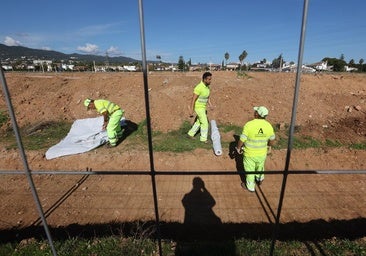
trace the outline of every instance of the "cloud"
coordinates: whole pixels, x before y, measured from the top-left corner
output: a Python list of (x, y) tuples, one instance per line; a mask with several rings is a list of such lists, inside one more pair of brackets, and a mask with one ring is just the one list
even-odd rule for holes
[(118, 48), (118, 47), (111, 46), (108, 50), (107, 48), (107, 51), (106, 51), (108, 55), (113, 56), (118, 56), (122, 55), (122, 53)]
[(6, 36), (4, 42), (5, 45), (10, 46), (18, 46), (22, 45), (21, 42), (18, 41), (8, 36)]
[(84, 27), (79, 29), (79, 30), (77, 33), (79, 37), (82, 36), (94, 36), (104, 34), (111, 34), (120, 33), (120, 31), (119, 27), (121, 23), (109, 23), (107, 24), (101, 24)]
[(99, 51), (99, 47), (96, 45), (88, 43), (87, 42), (85, 46), (79, 46), (78, 45), (77, 50), (82, 52), (84, 53), (93, 54), (97, 54)]

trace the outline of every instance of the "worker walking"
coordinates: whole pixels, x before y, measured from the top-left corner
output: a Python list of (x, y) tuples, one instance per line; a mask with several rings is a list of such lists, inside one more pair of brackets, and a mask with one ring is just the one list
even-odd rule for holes
[(116, 104), (107, 100), (103, 99), (98, 99), (96, 100), (87, 98), (84, 102), (84, 104), (87, 108), (87, 110), (92, 109), (96, 109), (97, 112), (103, 115), (104, 121), (102, 129), (104, 130), (106, 129), (109, 142), (110, 143), (106, 145), (113, 147), (117, 145), (118, 139), (122, 138), (122, 129), (120, 123), (121, 118), (124, 114), (124, 110), (123, 110)]
[[(244, 169), (246, 173), (246, 183), (241, 183), (242, 187), (246, 187), (249, 191), (254, 192), (255, 190), (255, 181), (259, 184), (263, 183), (264, 177), (264, 167), (268, 148), (274, 144), (275, 135), (274, 130), (271, 124), (265, 119), (269, 112), (267, 108), (263, 106), (254, 107), (254, 119), (246, 123), (244, 126), (236, 147), (236, 151), (240, 154), (244, 153), (243, 160)], [(250, 174), (250, 172), (260, 172), (256, 174)]]
[(209, 126), (208, 122), (206, 106), (212, 107), (211, 102), (209, 97), (210, 95), (210, 86), (212, 78), (212, 74), (209, 72), (205, 72), (202, 77), (201, 82), (195, 86), (193, 93), (190, 109), (190, 117), (194, 117), (194, 112), (197, 114), (196, 119), (191, 129), (189, 130), (188, 135), (192, 139), (200, 129), (200, 141), (206, 143), (207, 143), (208, 131)]

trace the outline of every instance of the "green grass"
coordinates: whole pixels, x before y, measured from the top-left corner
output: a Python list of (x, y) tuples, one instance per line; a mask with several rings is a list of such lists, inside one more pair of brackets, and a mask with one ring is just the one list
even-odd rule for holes
[(246, 78), (248, 79), (253, 78), (244, 71), (238, 71), (237, 73), (237, 77), (240, 78)]
[[(20, 129), (23, 145), (26, 150), (44, 150), (56, 144), (66, 136), (72, 124), (65, 122), (48, 122), (34, 125), (30, 127), (24, 127)], [(183, 152), (192, 151), (199, 148), (210, 150), (212, 147), (211, 143), (205, 144), (199, 141), (199, 135), (196, 136), (194, 140), (187, 138), (187, 133), (192, 125), (186, 120), (178, 129), (165, 133), (158, 131), (152, 131), (153, 150), (157, 152), (174, 152), (178, 153)], [(347, 147), (359, 150), (366, 150), (366, 142), (362, 143), (356, 143), (345, 145), (336, 140), (331, 140), (327, 139), (324, 141), (308, 136), (299, 135), (300, 128), (296, 128), (293, 137), (293, 143), (292, 148), (297, 149), (332, 147)], [(137, 129), (129, 135), (123, 143), (130, 148), (134, 148), (139, 147), (147, 150), (147, 142), (148, 137), (146, 120), (144, 120), (137, 125)], [(273, 149), (286, 149), (288, 146), (288, 129), (280, 131), (277, 124), (275, 125), (276, 139)], [(13, 130), (8, 130), (0, 133), (0, 136), (7, 149), (15, 149), (17, 146)], [(230, 124), (223, 124), (218, 126), (221, 136), (228, 133), (240, 136), (243, 127)], [(0, 125), (9, 121), (8, 116), (0, 111)], [(228, 148), (230, 143), (234, 142), (234, 137), (229, 142), (222, 139), (221, 143), (223, 148)]]
[(205, 144), (199, 141), (198, 135), (194, 139), (190, 139), (187, 137), (187, 133), (191, 127), (190, 123), (186, 121), (181, 126), (178, 130), (167, 132), (169, 133), (162, 133), (158, 132), (153, 134), (153, 147), (155, 151), (170, 152), (182, 152), (191, 151), (197, 148), (203, 148), (210, 149), (212, 146), (209, 144)]
[(338, 141), (336, 139), (335, 141), (327, 139), (326, 140), (324, 143), (325, 146), (328, 147), (339, 147), (343, 145)]
[(7, 122), (8, 122), (9, 118), (8, 114), (4, 111), (2, 110), (0, 110), (0, 127)]
[(362, 150), (366, 150), (366, 142), (364, 143), (355, 143), (350, 145), (350, 148), (355, 149)]
[[(64, 241), (55, 241), (54, 245), (59, 256), (89, 256), (93, 255), (102, 256), (134, 256), (138, 255), (142, 256), (159, 255), (159, 251), (156, 242), (149, 238), (142, 238), (112, 236), (108, 237), (90, 239), (70, 238)], [(163, 255), (198, 255), (202, 256), (229, 255), (247, 255), (256, 256), (269, 255), (271, 244), (271, 240), (261, 240), (239, 239), (234, 241), (208, 242), (184, 242), (165, 240), (162, 241), (162, 247)], [(361, 256), (366, 256), (366, 241), (362, 239), (352, 241), (345, 239), (339, 239), (333, 238), (319, 241), (277, 241), (275, 245), (274, 255), (279, 256), (295, 255), (304, 256), (309, 255), (313, 256), (334, 255)], [(0, 255), (5, 256), (24, 256), (28, 255), (41, 256), (47, 256), (52, 255), (51, 250), (46, 240), (38, 241), (34, 239), (30, 239), (25, 243), (10, 243), (0, 244)]]
[[(300, 134), (301, 130), (301, 126), (296, 126), (294, 130), (292, 148), (296, 149), (319, 148), (345, 147), (348, 147), (353, 149), (362, 150), (366, 150), (366, 142), (361, 143), (357, 143), (343, 144), (337, 140), (329, 140), (331, 139), (321, 140), (317, 139), (310, 136), (302, 135)], [(286, 149), (288, 146), (289, 140), (288, 142), (289, 134), (289, 126), (285, 125), (283, 130), (280, 130), (280, 124), (275, 124), (274, 127), (276, 135), (275, 146), (274, 144), (273, 149)]]
[(218, 127), (220, 131), (220, 133), (227, 133), (232, 131), (236, 134), (240, 135), (242, 131), (243, 127), (241, 126), (234, 125), (230, 124), (222, 124), (224, 125), (219, 125)]
[[(46, 123), (40, 123), (33, 126), (20, 128), (20, 133), (23, 146), (26, 150), (36, 150), (45, 149), (50, 147), (56, 144), (66, 136), (70, 129), (72, 123), (62, 122), (48, 122)], [(8, 149), (14, 149), (18, 147), (13, 130), (9, 130), (9, 131), (2, 135), (3, 139), (7, 146), (5, 147)]]

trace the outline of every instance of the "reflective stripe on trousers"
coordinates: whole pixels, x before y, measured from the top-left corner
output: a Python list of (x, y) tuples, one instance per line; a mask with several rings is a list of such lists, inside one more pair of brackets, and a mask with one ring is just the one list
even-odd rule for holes
[(255, 182), (255, 177), (259, 178), (262, 177), (264, 178), (264, 169), (265, 161), (267, 156), (266, 155), (262, 156), (252, 157), (247, 157), (244, 155), (243, 159), (243, 163), (245, 172), (253, 172), (257, 171), (262, 173), (260, 174), (246, 174), (246, 182), (249, 183)]

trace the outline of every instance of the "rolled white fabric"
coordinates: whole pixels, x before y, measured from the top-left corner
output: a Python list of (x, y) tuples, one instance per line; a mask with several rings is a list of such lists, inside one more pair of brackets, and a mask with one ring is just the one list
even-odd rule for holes
[(213, 148), (215, 155), (220, 156), (218, 155), (222, 155), (221, 137), (215, 120), (211, 120), (210, 122), (211, 128), (211, 139), (213, 143)]

